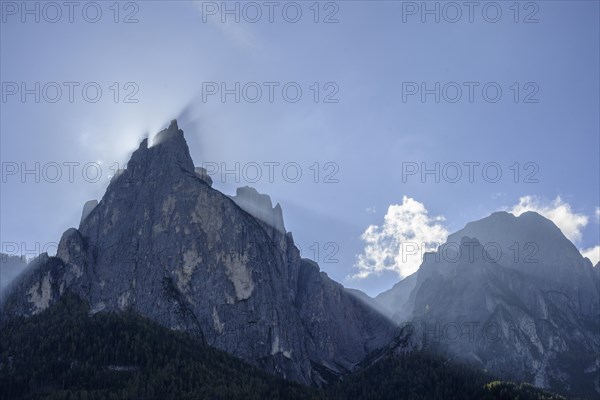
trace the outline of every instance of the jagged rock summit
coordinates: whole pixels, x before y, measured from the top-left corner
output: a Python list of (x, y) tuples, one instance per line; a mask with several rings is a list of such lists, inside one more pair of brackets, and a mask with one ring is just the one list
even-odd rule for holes
[[(2, 305), (2, 318), (33, 315), (47, 308), (68, 291), (75, 293), (90, 305), (92, 312), (125, 310), (129, 308), (172, 329), (190, 332), (211, 345), (278, 375), (304, 383), (320, 384), (352, 369), (367, 353), (388, 343), (397, 329), (384, 318), (347, 293), (341, 285), (329, 279), (315, 263), (301, 258), (290, 233), (285, 233), (280, 207), (272, 208), (265, 221), (255, 217), (229, 197), (212, 188), (209, 182), (197, 173), (182, 131), (174, 120), (168, 128), (158, 132), (150, 147), (146, 138), (133, 153), (126, 169), (114, 176), (100, 202), (87, 210), (78, 229), (68, 229), (61, 238), (56, 257), (41, 256), (27, 273), (19, 277)], [(255, 193), (243, 188), (235, 199), (255, 197)], [(280, 229), (267, 229), (269, 223)]]
[(236, 204), (262, 222), (282, 233), (286, 232), (284, 224), (282, 208), (279, 203), (273, 208), (270, 196), (258, 193), (257, 189), (246, 186), (236, 189), (236, 196), (230, 196), (236, 203)]

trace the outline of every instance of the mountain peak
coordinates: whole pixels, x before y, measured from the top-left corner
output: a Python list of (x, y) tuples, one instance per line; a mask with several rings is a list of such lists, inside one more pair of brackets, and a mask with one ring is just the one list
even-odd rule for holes
[(127, 165), (127, 176), (135, 181), (149, 174), (154, 176), (165, 175), (171, 176), (179, 174), (183, 171), (195, 174), (195, 169), (183, 131), (179, 128), (176, 120), (172, 120), (168, 128), (162, 130), (155, 135), (150, 146), (147, 138), (142, 141), (136, 151), (134, 151)]
[(509, 212), (505, 211), (497, 211), (490, 214), (489, 218), (500, 219), (505, 219), (507, 220), (516, 218), (517, 217), (513, 214)]
[(259, 193), (255, 188), (247, 186), (236, 188), (236, 196), (229, 196), (235, 203), (245, 211), (272, 227), (285, 234), (285, 230), (281, 206), (278, 203), (274, 208), (271, 199), (269, 195)]
[(155, 135), (152, 142), (152, 147), (159, 145), (168, 141), (175, 141), (179, 144), (185, 144), (187, 147), (187, 142), (185, 141), (184, 134), (183, 130), (179, 129), (178, 125), (177, 120), (173, 119), (167, 128), (162, 130)]
[[(591, 263), (585, 259), (577, 248), (552, 221), (536, 212), (530, 211), (521, 214), (517, 217), (507, 212), (494, 213), (487, 217), (469, 223), (462, 229), (448, 236), (448, 243), (461, 243), (461, 239), (465, 236), (477, 239), (496, 262), (505, 267), (517, 270), (543, 283), (547, 289), (560, 291), (576, 298), (580, 290), (588, 290), (590, 285)], [(584, 313), (592, 313), (599, 309), (595, 299), (591, 300), (581, 298), (578, 305)]]
[(91, 312), (132, 310), (171, 329), (186, 332), (213, 346), (269, 371), (303, 383), (322, 384), (353, 369), (368, 353), (385, 346), (396, 332), (396, 327), (345, 292), (342, 286), (320, 273), (317, 264), (301, 258), (291, 236), (286, 235), (280, 206), (273, 207), (270, 197), (250, 188), (241, 188), (233, 199), (209, 187), (210, 179), (202, 169), (196, 172), (182, 131), (174, 120), (167, 128), (158, 133), (150, 146), (145, 140), (133, 154), (127, 168), (113, 179), (98, 206), (93, 201), (87, 208), (93, 208), (77, 229), (68, 229), (61, 239), (56, 257), (45, 259), (11, 291), (0, 316), (32, 315), (52, 305), (67, 291), (81, 297), (89, 306)]
[(526, 211), (518, 215), (513, 214), (512, 212), (504, 211), (497, 211), (492, 213), (487, 217), (483, 218), (480, 220), (470, 222), (469, 224), (476, 224), (484, 220), (489, 221), (493, 221), (494, 223), (503, 222), (510, 224), (510, 223), (521, 222), (525, 220), (536, 223), (548, 223), (544, 221), (552, 222), (537, 212), (533, 211)]
[(559, 228), (550, 220), (534, 211), (527, 211), (517, 216), (509, 212), (503, 211), (499, 211), (493, 213), (488, 216), (478, 220), (470, 222), (461, 230), (449, 236), (456, 241), (464, 236), (476, 237), (483, 243), (488, 241), (490, 235), (512, 235), (512, 232), (528, 232), (551, 237), (558, 239), (568, 240), (561, 232)]

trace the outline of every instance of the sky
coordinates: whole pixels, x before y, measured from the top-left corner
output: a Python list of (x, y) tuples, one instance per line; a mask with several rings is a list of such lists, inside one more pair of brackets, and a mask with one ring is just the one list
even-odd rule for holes
[(123, 166), (142, 138), (153, 135), (177, 117), (196, 165), (208, 168), (216, 188), (229, 195), (239, 186), (250, 185), (282, 205), (287, 231), (291, 231), (304, 256), (316, 260), (329, 277), (374, 296), (418, 268), (418, 260), (404, 260), (398, 253), (404, 242), (417, 242), (426, 251), (469, 222), (503, 209), (517, 214), (533, 209), (553, 220), (583, 253), (596, 261), (599, 256), (600, 150), (599, 1), (481, 2), (414, 2), (392, 1), (202, 2), (198, 1), (80, 2), (1, 2), (0, 27), (0, 154), (2, 169), (0, 201), (0, 238), (3, 253), (32, 255), (44, 251), (53, 253), (63, 231), (78, 224), (84, 201), (101, 198), (115, 169)]

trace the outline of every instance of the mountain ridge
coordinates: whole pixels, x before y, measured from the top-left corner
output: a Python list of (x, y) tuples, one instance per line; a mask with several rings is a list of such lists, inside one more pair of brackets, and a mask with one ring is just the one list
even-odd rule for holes
[(267, 371), (298, 382), (322, 385), (328, 380), (348, 373), (369, 351), (385, 346), (397, 328), (384, 317), (346, 293), (343, 287), (323, 274), (316, 263), (301, 258), (290, 234), (272, 228), (243, 209), (232, 199), (216, 190), (197, 174), (182, 131), (174, 120), (167, 128), (158, 133), (150, 146), (146, 138), (132, 154), (126, 169), (114, 175), (102, 198), (82, 220), (79, 227), (66, 230), (60, 241), (56, 257), (41, 257), (32, 273), (19, 278), (3, 305), (2, 317), (37, 314), (56, 302), (68, 289), (89, 303), (92, 313), (103, 311), (121, 311), (129, 308), (171, 329), (194, 333), (212, 346), (225, 351)]
[(505, 212), (499, 212), (469, 224), (449, 236), (436, 252), (426, 254), (416, 274), (416, 283), (400, 309), (396, 309), (393, 318), (416, 333), (412, 339), (416, 348), (433, 349), (454, 358), (465, 360), (494, 372), (504, 379), (522, 379), (543, 388), (574, 396), (597, 396), (600, 392), (598, 381), (600, 358), (600, 278), (590, 263), (551, 221), (535, 213), (525, 213), (518, 217)]

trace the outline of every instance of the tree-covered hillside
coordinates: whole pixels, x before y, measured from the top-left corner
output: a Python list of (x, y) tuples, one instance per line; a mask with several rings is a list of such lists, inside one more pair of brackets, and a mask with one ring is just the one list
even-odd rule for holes
[(528, 385), (517, 385), (501, 382), (489, 383), (492, 378), (472, 370), (459, 368), (438, 357), (417, 353), (400, 356), (389, 356), (325, 389), (309, 388), (272, 376), (220, 351), (216, 350), (185, 334), (172, 331), (131, 312), (90, 314), (87, 305), (73, 295), (64, 295), (60, 302), (41, 313), (30, 318), (14, 319), (4, 323), (0, 332), (0, 399), (58, 399), (81, 400), (104, 399), (315, 399), (327, 400), (396, 399), (558, 399)]
[(12, 320), (2, 327), (0, 338), (0, 398), (5, 399), (164, 399), (316, 399), (316, 391), (272, 376), (220, 351), (214, 349), (184, 334), (172, 331), (130, 312), (120, 314), (100, 313), (90, 316), (86, 305), (73, 295), (63, 296), (59, 304), (31, 318)]

